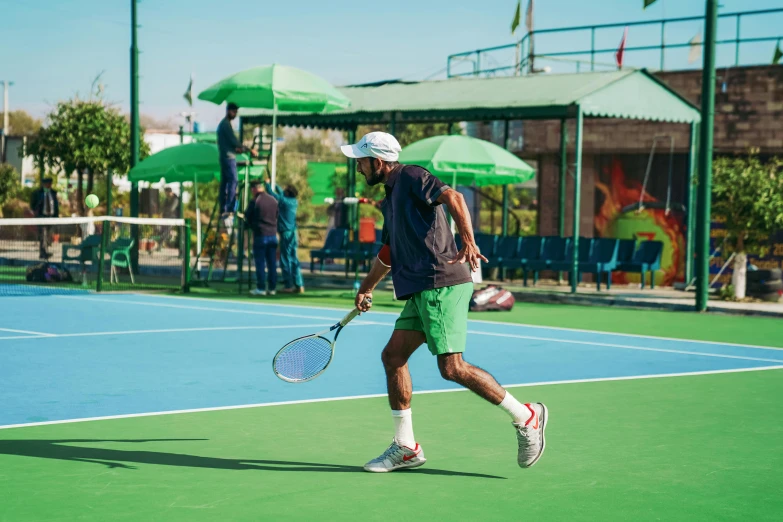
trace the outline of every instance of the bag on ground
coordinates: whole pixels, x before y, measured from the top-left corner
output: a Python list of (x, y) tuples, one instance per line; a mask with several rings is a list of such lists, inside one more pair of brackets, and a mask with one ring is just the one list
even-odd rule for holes
[(498, 286), (490, 285), (482, 289), (474, 291), (470, 303), (470, 311), (510, 311), (513, 307), (515, 300), (511, 292)]

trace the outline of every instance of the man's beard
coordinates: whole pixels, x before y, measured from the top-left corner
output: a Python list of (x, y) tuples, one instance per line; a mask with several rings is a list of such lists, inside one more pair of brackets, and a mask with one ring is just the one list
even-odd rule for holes
[(375, 164), (371, 160), (370, 165), (370, 173), (365, 176), (368, 185), (371, 186), (377, 185), (383, 181), (383, 175), (380, 171), (375, 168)]

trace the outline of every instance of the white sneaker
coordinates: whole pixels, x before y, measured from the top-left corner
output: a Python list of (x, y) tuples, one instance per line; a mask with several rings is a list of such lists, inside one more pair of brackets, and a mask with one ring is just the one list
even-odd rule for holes
[(413, 449), (399, 444), (394, 438), (392, 443), (383, 454), (365, 464), (364, 468), (366, 471), (380, 473), (393, 471), (398, 469), (418, 467), (427, 462), (422, 449), (418, 442)]
[(275, 296), (276, 295), (276, 291), (274, 290), (272, 290), (268, 292), (267, 295), (271, 296)]
[(256, 288), (254, 289), (253, 289), (248, 293), (252, 296), (266, 296), (267, 294), (268, 293), (264, 290), (260, 290)]
[(545, 442), (544, 433), (548, 417), (548, 411), (546, 407), (543, 403), (533, 403), (525, 406), (528, 406), (534, 412), (526, 422), (520, 424), (512, 423), (516, 429), (518, 442), (518, 465), (523, 468), (528, 468), (532, 466), (539, 460), (543, 453), (545, 448)]

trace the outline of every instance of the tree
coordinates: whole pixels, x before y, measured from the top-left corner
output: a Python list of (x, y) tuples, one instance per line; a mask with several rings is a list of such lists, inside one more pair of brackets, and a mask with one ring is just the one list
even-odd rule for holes
[(712, 209), (713, 217), (725, 223), (728, 244), (735, 253), (733, 283), (736, 299), (745, 298), (745, 278), (748, 253), (764, 255), (767, 235), (783, 226), (783, 158), (773, 158), (765, 163), (760, 160), (756, 151), (752, 151), (748, 156), (732, 158), (718, 158), (713, 163), (713, 192)]
[[(9, 135), (20, 136), (33, 136), (42, 128), (42, 121), (38, 119), (33, 118), (30, 114), (23, 110), (18, 110), (9, 112), (9, 123), (10, 131)], [(0, 112), (0, 127), (1, 129), (4, 119), (4, 113)]]
[[(96, 176), (102, 176), (110, 169), (120, 175), (128, 172), (130, 164), (130, 127), (118, 109), (105, 104), (102, 100), (90, 100), (86, 101), (76, 98), (59, 103), (48, 116), (49, 125), (41, 130), (28, 146), (30, 154), (49, 168), (59, 170), (69, 175), (75, 171), (77, 175), (77, 197), (80, 215), (85, 214), (83, 178), (87, 175), (87, 191), (92, 193)], [(143, 139), (143, 130), (141, 130), (140, 151), (141, 159), (149, 155), (149, 147)]]
[(12, 165), (4, 163), (0, 163), (0, 217), (2, 217), (2, 208), (7, 202), (14, 198), (20, 185), (19, 181), (20, 179), (19, 175)]

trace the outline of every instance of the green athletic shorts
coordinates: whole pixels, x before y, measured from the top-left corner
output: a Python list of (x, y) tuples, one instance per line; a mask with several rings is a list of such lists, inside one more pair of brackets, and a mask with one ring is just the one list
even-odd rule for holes
[(422, 291), (414, 294), (406, 303), (402, 312), (395, 324), (395, 330), (407, 330), (424, 332), (429, 350), (433, 355), (464, 352), (466, 346), (467, 322), (470, 301), (473, 291), (473, 285), (470, 281), (458, 285)]

